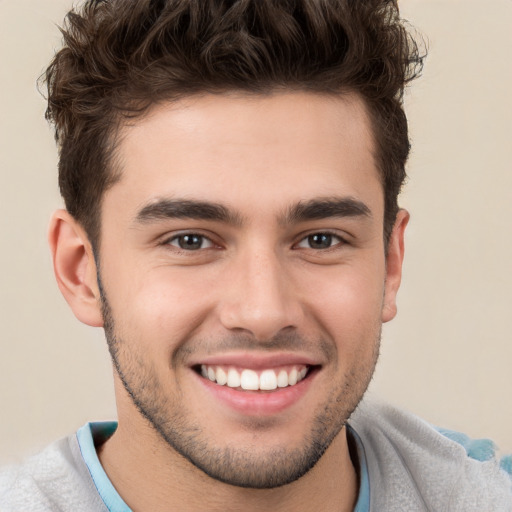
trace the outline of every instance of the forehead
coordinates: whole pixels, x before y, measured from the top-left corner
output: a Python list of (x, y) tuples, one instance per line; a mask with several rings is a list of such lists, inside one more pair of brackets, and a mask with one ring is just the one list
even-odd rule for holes
[(283, 210), (286, 202), (295, 203), (317, 197), (346, 196), (362, 198), (377, 191), (382, 200), (382, 189), (374, 158), (374, 144), (369, 119), (363, 101), (351, 94), (337, 96), (300, 92), (282, 92), (269, 95), (220, 94), (199, 96), (156, 106), (145, 117), (122, 129), (118, 150), (121, 178), (107, 193), (105, 199), (112, 195), (134, 212), (147, 204), (166, 197), (218, 202), (228, 206), (248, 208), (254, 207)]

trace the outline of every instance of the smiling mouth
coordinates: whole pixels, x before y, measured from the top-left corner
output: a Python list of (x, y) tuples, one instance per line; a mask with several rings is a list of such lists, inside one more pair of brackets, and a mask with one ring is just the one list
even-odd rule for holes
[(265, 369), (256, 371), (248, 368), (236, 368), (231, 366), (213, 365), (207, 365), (203, 364), (196, 367), (196, 371), (204, 378), (220, 386), (224, 386), (241, 391), (272, 391), (295, 386), (300, 382), (309, 377), (316, 367), (308, 365), (291, 365), (275, 368)]

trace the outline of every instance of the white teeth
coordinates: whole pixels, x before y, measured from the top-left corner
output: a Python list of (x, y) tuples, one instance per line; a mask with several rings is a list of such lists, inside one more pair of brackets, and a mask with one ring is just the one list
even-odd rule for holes
[(262, 390), (269, 391), (294, 385), (304, 379), (308, 372), (308, 367), (305, 366), (293, 367), (288, 371), (284, 368), (278, 371), (273, 369), (263, 370), (259, 375), (256, 371), (249, 369), (244, 369), (241, 373), (234, 368), (229, 368), (218, 366), (209, 366), (203, 364), (200, 368), (201, 375), (205, 378), (220, 385), (226, 385), (231, 388), (241, 388), (245, 390)]
[(273, 390), (277, 388), (277, 378), (275, 372), (272, 370), (266, 370), (261, 373), (259, 380), (260, 380), (259, 385), (259, 389), (264, 390)]
[(235, 388), (240, 387), (241, 382), (241, 378), (240, 375), (235, 369), (232, 368), (228, 370), (227, 381), (227, 383), (228, 387)]
[(228, 379), (227, 378), (226, 372), (220, 367), (218, 367), (215, 373), (216, 375), (216, 380), (219, 385), (224, 385), (226, 384)]
[(278, 375), (277, 378), (277, 386), (281, 388), (287, 387), (289, 385), (288, 380), (288, 375), (286, 371), (285, 370), (281, 370)]
[(259, 378), (257, 373), (252, 370), (246, 369), (242, 371), (241, 378), (241, 382), (240, 386), (245, 390), (259, 390)]

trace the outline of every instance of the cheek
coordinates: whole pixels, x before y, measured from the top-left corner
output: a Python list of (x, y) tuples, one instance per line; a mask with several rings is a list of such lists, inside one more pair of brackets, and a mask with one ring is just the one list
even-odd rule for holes
[[(359, 344), (361, 340), (365, 340), (379, 330), (383, 302), (384, 288), (384, 273), (383, 266), (376, 264), (373, 271), (357, 271), (353, 268), (341, 268), (334, 271), (324, 282), (324, 286), (316, 288), (317, 292), (309, 297), (315, 301), (310, 303), (315, 311), (315, 315), (333, 338), (343, 340), (345, 344), (355, 343)], [(316, 289), (310, 286), (309, 290)]]
[(110, 283), (108, 296), (114, 316), (117, 335), (127, 341), (131, 339), (142, 345), (151, 346), (151, 350), (159, 353), (172, 351), (200, 326), (208, 312), (209, 295), (206, 291), (212, 287), (201, 279), (198, 272), (176, 271), (163, 267), (137, 272), (137, 265), (131, 275), (121, 272), (113, 273)]

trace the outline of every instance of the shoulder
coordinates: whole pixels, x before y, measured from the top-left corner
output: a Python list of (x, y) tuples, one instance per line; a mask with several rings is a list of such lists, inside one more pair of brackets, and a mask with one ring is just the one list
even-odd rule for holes
[(489, 510), (512, 511), (512, 480), (506, 469), (507, 459), (500, 465), (495, 456), (493, 442), (486, 440), (472, 441), (465, 435), (436, 428), (416, 416), (389, 405), (373, 402), (362, 403), (349, 422), (361, 439), (367, 461), (372, 510), (446, 510), (463, 512)]
[(24, 463), (14, 466), (3, 468), (0, 472), (0, 511), (5, 512), (47, 512), (56, 510), (77, 512), (84, 511), (107, 511), (97, 493), (94, 484), (82, 459), (76, 436), (73, 435), (62, 439), (52, 444), (39, 454), (29, 458)]

